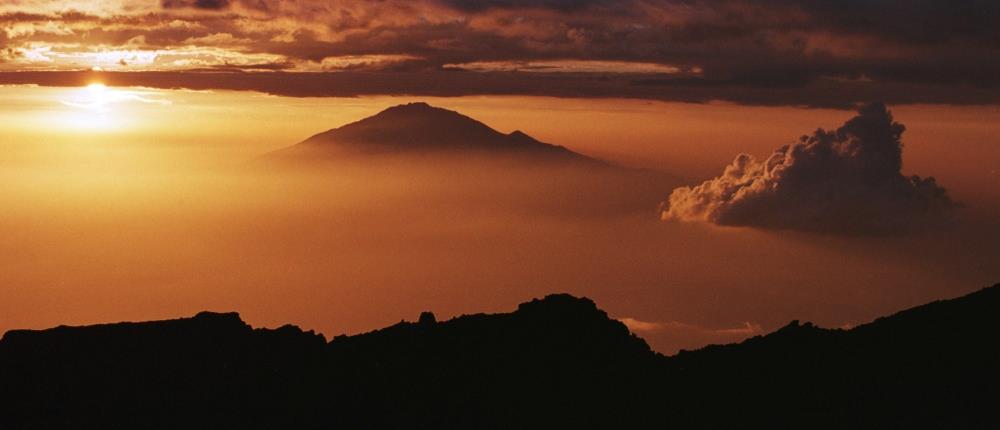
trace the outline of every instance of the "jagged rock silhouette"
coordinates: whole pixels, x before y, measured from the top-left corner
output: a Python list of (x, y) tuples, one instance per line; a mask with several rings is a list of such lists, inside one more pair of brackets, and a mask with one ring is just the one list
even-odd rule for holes
[(999, 423), (992, 412), (1000, 383), (1000, 353), (991, 340), (1000, 324), (1000, 288), (999, 284), (961, 298), (928, 304), (849, 330), (832, 330), (794, 322), (771, 334), (742, 342), (663, 357), (588, 300), (560, 294), (525, 303), (512, 313), (468, 315), (440, 322), (426, 312), (417, 320), (354, 336), (339, 336), (328, 342), (321, 336), (289, 325), (274, 330), (250, 328), (234, 313), (201, 313), (189, 319), (8, 332), (0, 342), (0, 428), (721, 428), (993, 428)]

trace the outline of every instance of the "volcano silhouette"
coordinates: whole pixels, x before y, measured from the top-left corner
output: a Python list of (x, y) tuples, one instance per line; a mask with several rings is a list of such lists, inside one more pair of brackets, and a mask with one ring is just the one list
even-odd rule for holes
[(267, 178), (277, 178), (282, 185), (285, 178), (303, 179), (296, 186), (318, 185), (319, 193), (328, 188), (324, 181), (346, 180), (369, 185), (376, 181), (386, 186), (375, 188), (375, 194), (387, 189), (406, 189), (406, 195), (421, 199), (420, 205), (444, 199), (454, 208), (467, 210), (473, 213), (524, 212), (584, 216), (602, 216), (653, 212), (665, 191), (681, 184), (679, 178), (662, 172), (621, 166), (586, 156), (563, 147), (542, 142), (520, 131), (502, 133), (481, 122), (457, 112), (420, 103), (411, 103), (388, 108), (370, 117), (314, 135), (299, 143), (265, 155), (252, 164)]
[(567, 162), (598, 166), (611, 166), (604, 162), (572, 151), (564, 147), (542, 142), (518, 130), (508, 134), (502, 133), (479, 121), (454, 111), (432, 106), (422, 102), (417, 102), (391, 107), (373, 116), (317, 134), (294, 146), (272, 153), (268, 158), (322, 160), (337, 156), (366, 155), (472, 155), (491, 157), (511, 157), (522, 160)]

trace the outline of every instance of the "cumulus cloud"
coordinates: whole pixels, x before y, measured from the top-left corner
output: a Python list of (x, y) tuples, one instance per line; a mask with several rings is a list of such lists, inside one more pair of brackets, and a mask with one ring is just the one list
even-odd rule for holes
[(939, 220), (954, 206), (945, 189), (937, 185), (934, 179), (901, 175), (903, 125), (895, 121), (883, 103), (871, 103), (860, 108), (857, 115), (835, 131), (820, 129), (796, 143), (779, 148), (764, 161), (742, 153), (724, 171), (722, 175), (696, 186), (676, 188), (662, 207), (661, 217), (666, 220), (703, 221), (721, 225), (784, 229), (843, 234), (877, 234), (901, 232)]

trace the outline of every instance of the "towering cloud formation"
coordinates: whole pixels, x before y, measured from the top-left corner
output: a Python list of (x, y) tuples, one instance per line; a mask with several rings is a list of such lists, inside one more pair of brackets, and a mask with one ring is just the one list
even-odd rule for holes
[(722, 175), (694, 187), (677, 187), (663, 205), (662, 218), (666, 220), (705, 221), (723, 225), (786, 229), (848, 234), (873, 234), (899, 232), (938, 218), (953, 205), (945, 190), (937, 185), (933, 178), (907, 177), (901, 174), (901, 136), (905, 126), (896, 122), (883, 104), (875, 103), (861, 107), (857, 115), (835, 131), (817, 130), (812, 136), (803, 136), (799, 142), (779, 148), (767, 160), (761, 161), (742, 153), (725, 170)]

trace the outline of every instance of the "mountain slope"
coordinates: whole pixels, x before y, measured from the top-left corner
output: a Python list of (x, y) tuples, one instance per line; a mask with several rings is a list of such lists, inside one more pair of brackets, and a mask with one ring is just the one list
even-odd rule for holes
[[(519, 131), (504, 134), (459, 113), (418, 102), (389, 108), (373, 116), (313, 136), (298, 144), (265, 155), (252, 165), (267, 179), (298, 180), (292, 186), (315, 189), (316, 198), (334, 200), (340, 198), (327, 191), (346, 188), (371, 196), (404, 194), (425, 206), (427, 201), (439, 201), (438, 206), (471, 213), (538, 213), (588, 217), (643, 213), (652, 218), (664, 193), (682, 183), (676, 177), (656, 171), (625, 168), (579, 154), (562, 147), (541, 142)], [(351, 184), (342, 188), (337, 182)]]
[(595, 165), (607, 164), (574, 152), (560, 146), (543, 143), (519, 131), (503, 134), (478, 121), (454, 111), (433, 107), (425, 103), (419, 102), (391, 107), (373, 116), (315, 135), (296, 145), (274, 153), (270, 157), (315, 159), (333, 156), (343, 157), (353, 155), (425, 155), (470, 154), (519, 157), (525, 160), (573, 162)]
[[(715, 427), (739, 427), (741, 422), (767, 423), (796, 428), (994, 428), (998, 422), (987, 412), (1000, 392), (1000, 350), (994, 345), (992, 332), (1000, 328), (1000, 284), (960, 298), (935, 302), (898, 313), (849, 330), (823, 329), (796, 321), (769, 335), (752, 338), (739, 344), (707, 347), (697, 351), (681, 353), (666, 360), (667, 378), (685, 387), (685, 398), (711, 399), (727, 405), (729, 415), (717, 417)], [(688, 416), (678, 420), (678, 424), (691, 425), (702, 420)]]
[(660, 356), (588, 300), (559, 294), (526, 303), (510, 314), (469, 315), (438, 323), (431, 314), (370, 333), (337, 337), (328, 343), (317, 335), (288, 326), (275, 330), (251, 329), (234, 314), (203, 313), (188, 319), (6, 333), (0, 343), (0, 428), (176, 428), (180, 427), (247, 428), (567, 428), (995, 428), (1000, 421), (992, 412), (1000, 383), (1000, 353), (992, 341), (1000, 324), (1000, 288), (999, 284), (961, 298), (928, 304), (849, 330), (829, 330), (795, 322), (775, 332), (732, 345), (714, 346), (669, 357)]
[[(637, 383), (640, 375), (630, 369), (636, 363), (652, 364), (657, 356), (621, 323), (610, 319), (590, 301), (559, 294), (523, 304), (512, 314), (470, 315), (439, 323), (426, 316), (416, 323), (401, 323), (382, 330), (350, 337), (339, 337), (325, 345), (314, 335), (289, 326), (276, 330), (253, 330), (232, 314), (203, 313), (188, 319), (6, 333), (0, 344), (0, 428), (40, 427), (49, 428), (88, 426), (143, 428), (182, 428), (198, 422), (197, 428), (317, 428), (321, 427), (390, 428), (488, 427), (539, 420), (551, 424), (605, 418), (627, 405), (606, 399), (607, 389), (622, 383)], [(590, 415), (575, 411), (583, 402), (593, 402)]]

